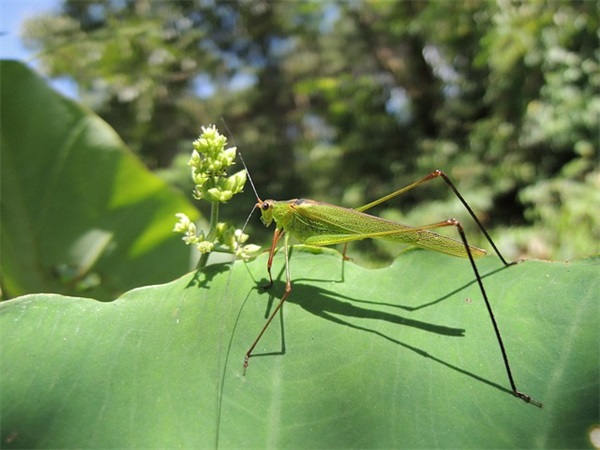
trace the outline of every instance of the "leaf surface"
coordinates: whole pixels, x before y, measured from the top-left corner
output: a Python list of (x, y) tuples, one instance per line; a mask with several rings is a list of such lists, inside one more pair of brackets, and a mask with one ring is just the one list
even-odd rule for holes
[(369, 270), (348, 262), (343, 265), (337, 252), (326, 250), (318, 253), (296, 246), (291, 257), (293, 292), (259, 344), (245, 376), (241, 375), (244, 355), (283, 292), (282, 255), (275, 256), (274, 273), (279, 277), (268, 293), (256, 287), (266, 282), (266, 254), (252, 262), (210, 266), (202, 273), (186, 275), (170, 283), (136, 289), (109, 303), (57, 295), (29, 295), (0, 304), (3, 447), (109, 447), (404, 448), (487, 448), (590, 447), (589, 431), (598, 424), (599, 372), (598, 257), (568, 263), (529, 261), (506, 268), (493, 256), (478, 261), (505, 342), (518, 388), (545, 404), (541, 410), (512, 396), (491, 324), (467, 260), (421, 251), (406, 251), (389, 268)]
[(0, 230), (2, 253), (1, 283), (4, 296), (11, 297), (36, 292), (55, 292), (73, 295), (85, 291), (84, 295), (101, 299), (110, 299), (134, 287), (167, 281), (189, 269), (189, 251), (180, 242), (180, 236), (172, 233), (176, 212), (184, 212), (194, 220), (199, 215), (184, 195), (171, 189), (161, 180), (147, 170), (106, 123), (93, 113), (52, 90), (46, 82), (24, 65), (13, 61), (0, 61), (0, 94), (0, 141), (2, 150), (0, 172), (2, 226)]

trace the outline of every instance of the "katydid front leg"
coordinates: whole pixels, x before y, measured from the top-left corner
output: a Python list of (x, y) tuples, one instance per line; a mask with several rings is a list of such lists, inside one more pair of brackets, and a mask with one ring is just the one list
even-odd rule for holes
[[(269, 289), (273, 284), (271, 269), (276, 248), (279, 241), (282, 235), (284, 235), (285, 232), (286, 231), (280, 228), (276, 228), (273, 237), (272, 244), (270, 249), (268, 261), (267, 265), (267, 269), (269, 277), (269, 284), (263, 287), (263, 289)], [(286, 238), (287, 240), (287, 235)]]
[(284, 235), (285, 270), (286, 274), (286, 282), (285, 291), (280, 301), (268, 319), (266, 323), (253, 343), (247, 352), (245, 356), (243, 367), (243, 372), (244, 376), (249, 363), (249, 359), (252, 355), (254, 349), (262, 337), (264, 333), (280, 309), (292, 290), (289, 266), (289, 253), (288, 246), (289, 234), (285, 234), (283, 230), (279, 229), (276, 229), (274, 235), (273, 242), (270, 253), (267, 266), (270, 280), (270, 284), (266, 288), (273, 286), (273, 281), (271, 275), (271, 269), (273, 257), (277, 244), (282, 235)]

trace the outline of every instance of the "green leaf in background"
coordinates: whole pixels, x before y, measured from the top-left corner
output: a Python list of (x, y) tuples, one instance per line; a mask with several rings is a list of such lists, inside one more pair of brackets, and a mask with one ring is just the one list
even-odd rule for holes
[(278, 279), (268, 293), (257, 288), (266, 281), (266, 254), (252, 262), (210, 266), (201, 273), (187, 275), (168, 284), (132, 290), (111, 303), (52, 295), (29, 295), (0, 304), (2, 421), (2, 447), (111, 447), (400, 448), (591, 448), (590, 431), (599, 424), (599, 306), (598, 257), (566, 263), (530, 261), (506, 268), (493, 256), (478, 261), (503, 335), (518, 387), (545, 405), (540, 409), (515, 398), (511, 393), (491, 324), (467, 261), (424, 251), (404, 252), (386, 269), (368, 270), (347, 261), (343, 267), (339, 253), (325, 249), (319, 254), (297, 246), (291, 256), (293, 291), (282, 313), (267, 331), (242, 377), (243, 356), (283, 292), (282, 254), (275, 256), (274, 273)]
[(54, 292), (108, 299), (134, 287), (168, 281), (189, 269), (189, 250), (172, 231), (176, 212), (184, 212), (194, 220), (199, 215), (182, 194), (169, 189), (165, 183), (148, 171), (126, 147), (113, 130), (96, 115), (49, 88), (44, 80), (24, 65), (14, 61), (0, 61), (1, 117), (0, 121), (1, 157), (1, 284), (4, 297), (10, 297), (36, 292)]

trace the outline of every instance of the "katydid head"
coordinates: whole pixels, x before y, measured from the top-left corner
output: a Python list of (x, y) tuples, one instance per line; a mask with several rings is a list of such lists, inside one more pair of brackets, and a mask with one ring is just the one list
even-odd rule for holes
[(275, 201), (270, 199), (263, 201), (258, 198), (258, 203), (254, 206), (259, 208), (261, 212), (261, 220), (264, 224), (267, 227), (272, 223), (273, 219), (273, 208)]

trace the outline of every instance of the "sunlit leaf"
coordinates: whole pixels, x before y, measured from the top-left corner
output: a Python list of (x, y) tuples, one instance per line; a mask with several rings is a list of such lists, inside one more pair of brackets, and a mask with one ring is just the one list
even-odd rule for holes
[(529, 261), (504, 269), (497, 258), (487, 257), (479, 261), (519, 388), (545, 404), (542, 410), (511, 395), (495, 336), (467, 261), (423, 251), (404, 252), (388, 269), (368, 270), (346, 261), (343, 268), (340, 255), (330, 250), (319, 254), (295, 247), (291, 260), (293, 291), (280, 319), (275, 320), (258, 346), (245, 376), (241, 375), (244, 355), (283, 292), (282, 255), (276, 255), (274, 273), (279, 276), (269, 293), (257, 288), (266, 281), (266, 254), (248, 264), (210, 266), (202, 273), (187, 275), (168, 284), (132, 290), (110, 303), (52, 295), (29, 295), (0, 304), (2, 421), (2, 447), (105, 447), (404, 448), (578, 448), (590, 446), (588, 434), (598, 423), (599, 369), (598, 258), (562, 263)]
[(5, 296), (15, 296), (35, 292), (55, 292), (106, 299), (137, 286), (168, 281), (189, 268), (189, 250), (172, 231), (176, 212), (186, 212), (194, 221), (199, 215), (181, 193), (168, 188), (166, 184), (147, 170), (127, 148), (113, 130), (96, 115), (52, 90), (45, 81), (24, 65), (13, 61), (1, 61), (0, 65), (1, 115), (0, 127), (1, 157), (1, 206), (2, 288)]

